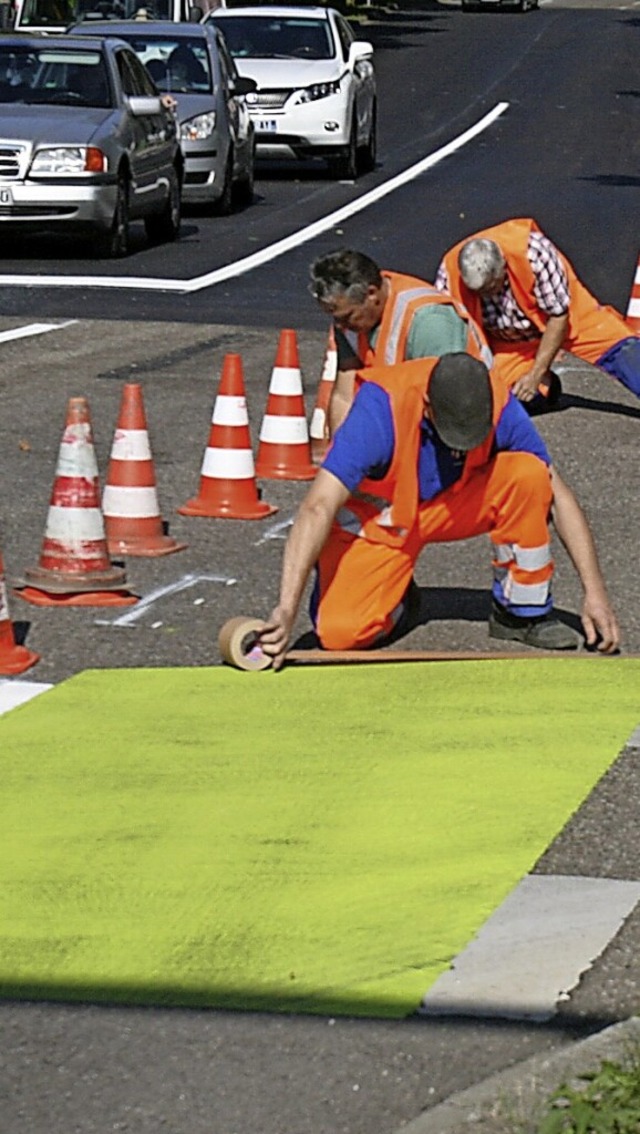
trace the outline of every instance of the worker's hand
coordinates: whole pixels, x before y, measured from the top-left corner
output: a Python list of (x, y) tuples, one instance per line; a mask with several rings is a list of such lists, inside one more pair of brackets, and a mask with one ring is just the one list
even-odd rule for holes
[(272, 658), (274, 670), (279, 670), (284, 662), (292, 631), (293, 617), (280, 606), (276, 606), (260, 633), (259, 640), (263, 652)]
[(524, 402), (530, 402), (535, 396), (538, 391), (539, 384), (544, 384), (544, 379), (538, 379), (531, 371), (521, 377), (512, 387), (512, 391), (517, 398)]
[(591, 647), (597, 646), (598, 651), (609, 654), (614, 653), (619, 649), (621, 637), (616, 615), (611, 607), (606, 594), (597, 592), (590, 595), (585, 595), (581, 616), (586, 638), (587, 645)]
[(177, 110), (177, 100), (170, 94), (169, 93), (161, 95), (161, 102), (164, 107), (175, 114)]

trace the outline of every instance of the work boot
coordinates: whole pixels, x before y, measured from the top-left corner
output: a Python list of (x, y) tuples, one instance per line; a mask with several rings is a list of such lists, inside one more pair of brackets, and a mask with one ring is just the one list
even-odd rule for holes
[(552, 612), (539, 617), (529, 618), (514, 616), (494, 601), (489, 620), (489, 636), (494, 639), (517, 641), (533, 647), (549, 650), (572, 650), (578, 648), (579, 635), (560, 621)]

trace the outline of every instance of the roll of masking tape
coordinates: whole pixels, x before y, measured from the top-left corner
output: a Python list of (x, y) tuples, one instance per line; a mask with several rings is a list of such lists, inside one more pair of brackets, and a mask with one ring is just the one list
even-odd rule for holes
[(259, 634), (265, 624), (262, 620), (237, 617), (227, 622), (220, 631), (218, 642), (220, 651), (223, 661), (237, 668), (247, 671), (262, 670), (268, 668), (272, 663), (271, 657), (263, 652), (259, 643)]

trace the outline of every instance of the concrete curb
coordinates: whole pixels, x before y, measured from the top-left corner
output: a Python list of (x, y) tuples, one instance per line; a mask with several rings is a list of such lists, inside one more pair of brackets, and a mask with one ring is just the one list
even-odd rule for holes
[(640, 1017), (633, 1018), (611, 1026), (556, 1053), (535, 1056), (472, 1087), (456, 1094), (404, 1126), (396, 1134), (474, 1134), (492, 1134), (512, 1128), (514, 1122), (534, 1113), (562, 1082), (588, 1071), (597, 1070), (603, 1060), (619, 1060), (640, 1043)]

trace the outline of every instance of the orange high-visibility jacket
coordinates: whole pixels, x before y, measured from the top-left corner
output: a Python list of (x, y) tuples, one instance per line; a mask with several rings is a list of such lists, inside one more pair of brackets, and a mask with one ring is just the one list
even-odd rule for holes
[(366, 333), (361, 333), (356, 336), (345, 334), (365, 367), (393, 365), (404, 361), (407, 340), (413, 316), (418, 309), (426, 305), (447, 305), (452, 307), (467, 326), (466, 352), (487, 364), (491, 365), (491, 355), (481, 328), (473, 323), (466, 308), (450, 296), (440, 291), (430, 284), (415, 277), (385, 270), (381, 273), (389, 288), (388, 296), (378, 330), (375, 347), (370, 346)]
[[(358, 373), (360, 380), (376, 383), (389, 394), (393, 419), (395, 441), (394, 452), (388, 472), (381, 480), (363, 480), (347, 506), (362, 516), (364, 537), (393, 546), (401, 545), (416, 522), (419, 508), (418, 455), (420, 440), (420, 423), (424, 414), (424, 395), (438, 358), (409, 360), (390, 367), (373, 367)], [(467, 453), (462, 475), (449, 491), (462, 491), (466, 481), (474, 471), (488, 464), (491, 458), (496, 426), (510, 393), (501, 381), (490, 374), (493, 402), (493, 427), (483, 443)]]
[[(533, 290), (535, 279), (527, 253), (529, 238), (532, 232), (543, 234), (532, 218), (515, 218), (476, 233), (461, 241), (447, 252), (443, 259), (448, 279), (448, 289), (457, 301), (467, 307), (473, 318), (482, 326), (482, 305), (480, 296), (468, 288), (462, 280), (458, 263), (459, 252), (469, 239), (483, 238), (494, 241), (500, 248), (505, 259), (509, 284), (518, 306), (542, 335), (549, 317), (538, 307)], [(568, 334), (563, 345), (569, 351), (576, 345), (578, 356), (593, 363), (611, 346), (633, 333), (622, 317), (614, 308), (600, 304), (579, 279), (567, 258), (556, 248), (557, 253), (567, 275), (569, 283), (570, 302)], [(491, 328), (485, 328), (485, 332), (491, 342)]]

